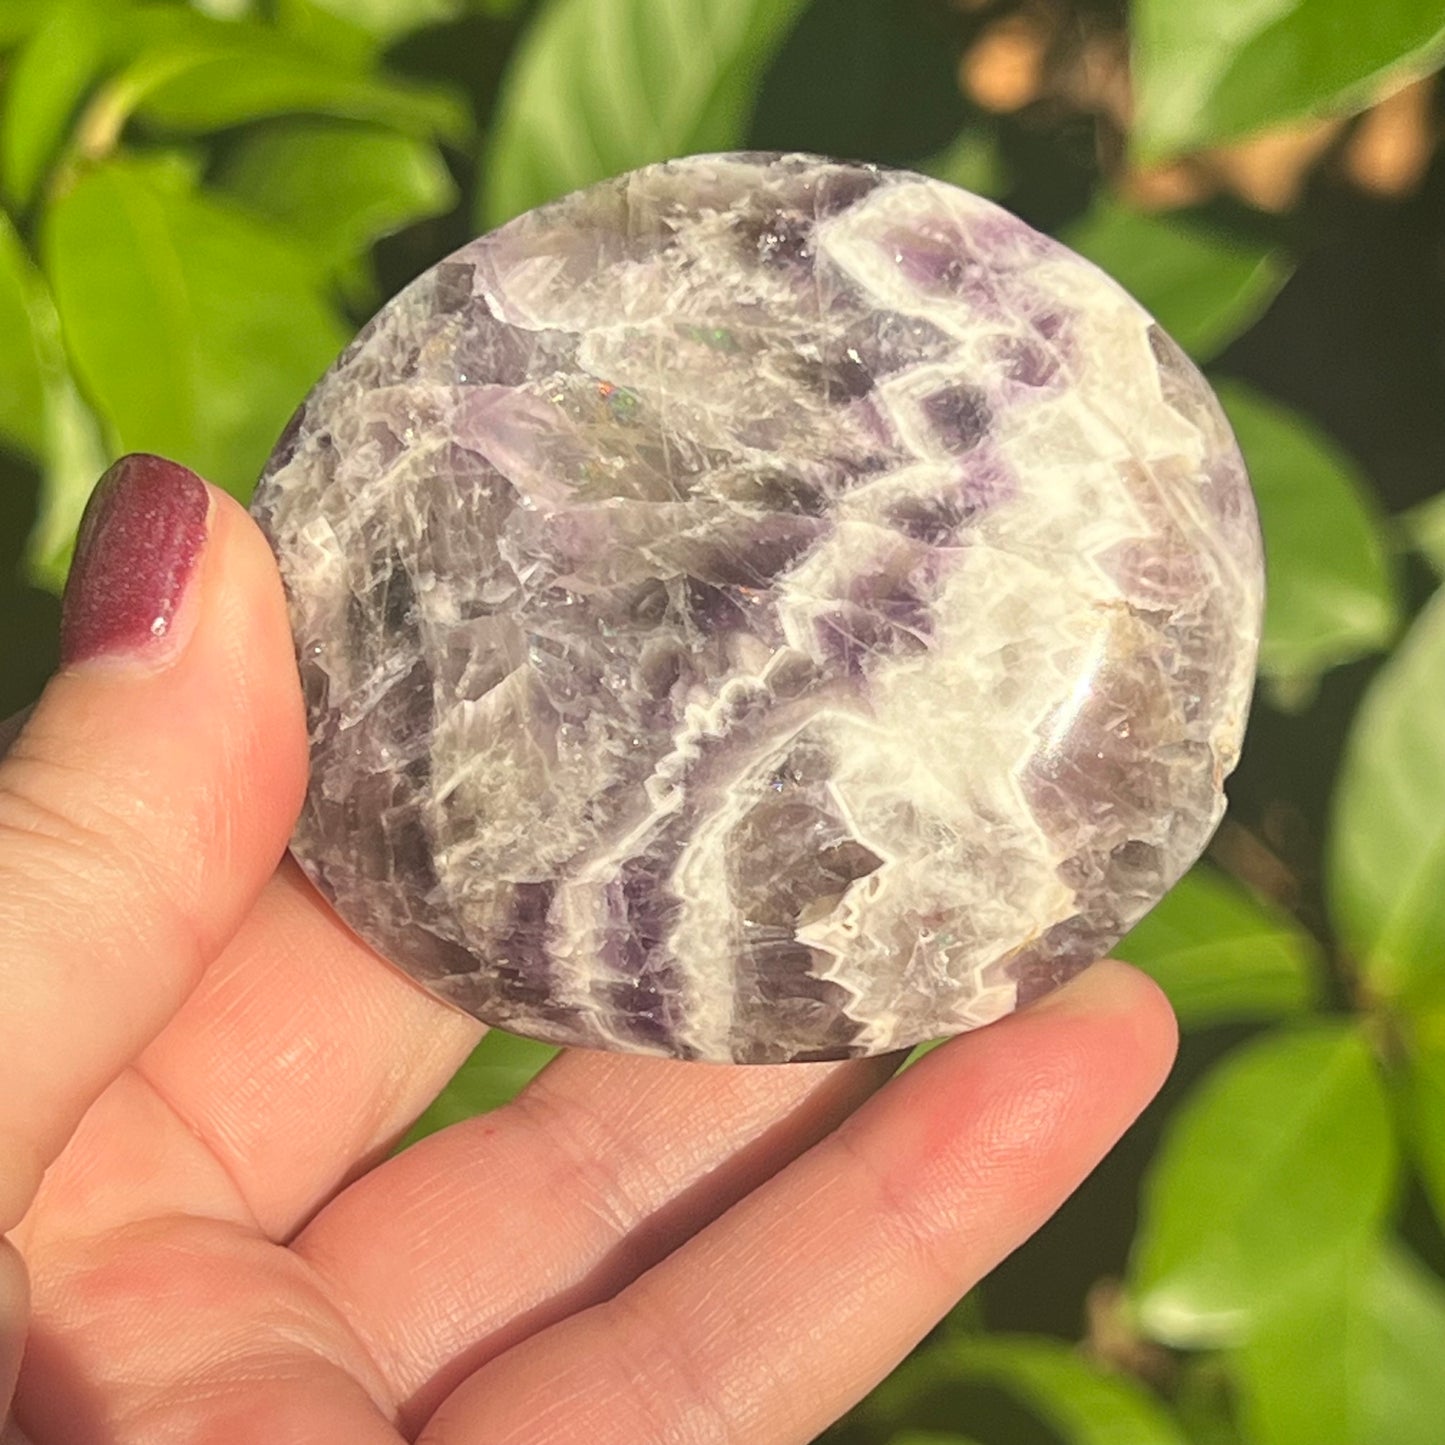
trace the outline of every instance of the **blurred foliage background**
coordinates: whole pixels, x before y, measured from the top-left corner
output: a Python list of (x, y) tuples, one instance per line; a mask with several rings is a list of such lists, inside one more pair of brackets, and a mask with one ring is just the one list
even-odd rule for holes
[[(1260, 696), (1227, 821), (1209, 856), (1120, 948), (1168, 988), (1187, 1030), (1180, 1065), (1162, 1099), (1054, 1222), (988, 1280), (828, 1439), (848, 1445), (1433, 1445), (1445, 1440), (1445, 602), (1445, 162), (1441, 146), (1444, 0), (966, 0), (0, 0), (0, 714), (27, 703), (53, 666), (58, 590), (85, 495), (110, 457), (134, 448), (168, 452), (245, 497), (272, 441), (313, 380), (380, 300), (473, 233), (565, 190), (656, 158), (734, 146), (810, 150), (914, 166), (992, 196), (1082, 250), (1140, 297), (1216, 381), (1251, 465), (1266, 532), (1271, 582)], [(417, 1130), (505, 1101), (545, 1062), (550, 1050), (493, 1033)]]

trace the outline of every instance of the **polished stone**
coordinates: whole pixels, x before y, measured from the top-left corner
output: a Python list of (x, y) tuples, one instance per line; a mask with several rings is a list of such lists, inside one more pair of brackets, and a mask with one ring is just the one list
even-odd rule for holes
[(919, 175), (803, 157), (736, 155), (653, 166), (542, 208), (461, 249), (389, 303), (318, 385), (278, 447), (255, 498), (288, 589), (309, 711), (313, 781), (292, 848), (355, 931), (438, 994), (506, 1028), (558, 1042), (713, 1060), (778, 1061), (878, 1053), (986, 1023), (1065, 980), (1108, 949), (1192, 863), (1218, 822), (1248, 709), (1260, 620), (1262, 563), (1252, 496), (1230, 431), (1204, 379), (1150, 317), (1098, 270), (988, 202)]

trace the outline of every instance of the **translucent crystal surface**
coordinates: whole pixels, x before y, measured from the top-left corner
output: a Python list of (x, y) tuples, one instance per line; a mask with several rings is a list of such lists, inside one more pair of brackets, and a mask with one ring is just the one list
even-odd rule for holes
[(1064, 980), (1104, 952), (1191, 864), (1219, 820), (1250, 697), (1261, 607), (1261, 556), (1248, 480), (1221, 411), (1193, 365), (1128, 296), (1090, 265), (982, 199), (920, 176), (805, 156), (700, 157), (641, 170), (540, 209), (465, 247), (390, 302), (319, 384), (277, 448), (254, 504), (284, 569), (309, 708), (313, 775), (293, 851), (342, 916), (379, 950), (446, 998), (506, 1028), (565, 1043), (719, 1060), (778, 1061), (876, 1053), (989, 1022)]

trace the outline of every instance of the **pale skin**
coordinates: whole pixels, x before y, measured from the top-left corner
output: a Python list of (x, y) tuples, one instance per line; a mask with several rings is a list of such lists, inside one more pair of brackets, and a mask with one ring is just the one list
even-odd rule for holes
[(280, 584), (266, 544), (240, 506), (213, 491), (206, 549), (169, 637), (141, 660), (94, 659), (56, 676), (0, 765), (0, 1227), (0, 1399), (15, 1398), (5, 1445), (345, 1442), (349, 1445), (803, 1445), (866, 1393), (975, 1282), (1042, 1224), (1135, 1118), (1168, 1073), (1176, 1038), (1168, 1005), (1149, 980), (1120, 964), (1102, 963), (1041, 1004), (941, 1048), (896, 1079), (897, 1057), (832, 1065), (725, 1067), (566, 1052), (514, 1103), (389, 1158), (392, 1146), (476, 1044), (482, 1026), (430, 998), (347, 933), (283, 854), (305, 785), (305, 729)]

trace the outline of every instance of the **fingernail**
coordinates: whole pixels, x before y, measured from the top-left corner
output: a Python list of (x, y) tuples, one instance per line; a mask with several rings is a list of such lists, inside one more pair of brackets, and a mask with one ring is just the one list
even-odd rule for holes
[(99, 481), (86, 508), (63, 600), (61, 626), (61, 660), (64, 667), (102, 657), (159, 655), (168, 638), (206, 540), (209, 499), (206, 485), (187, 468), (155, 456), (137, 453), (118, 460)]

